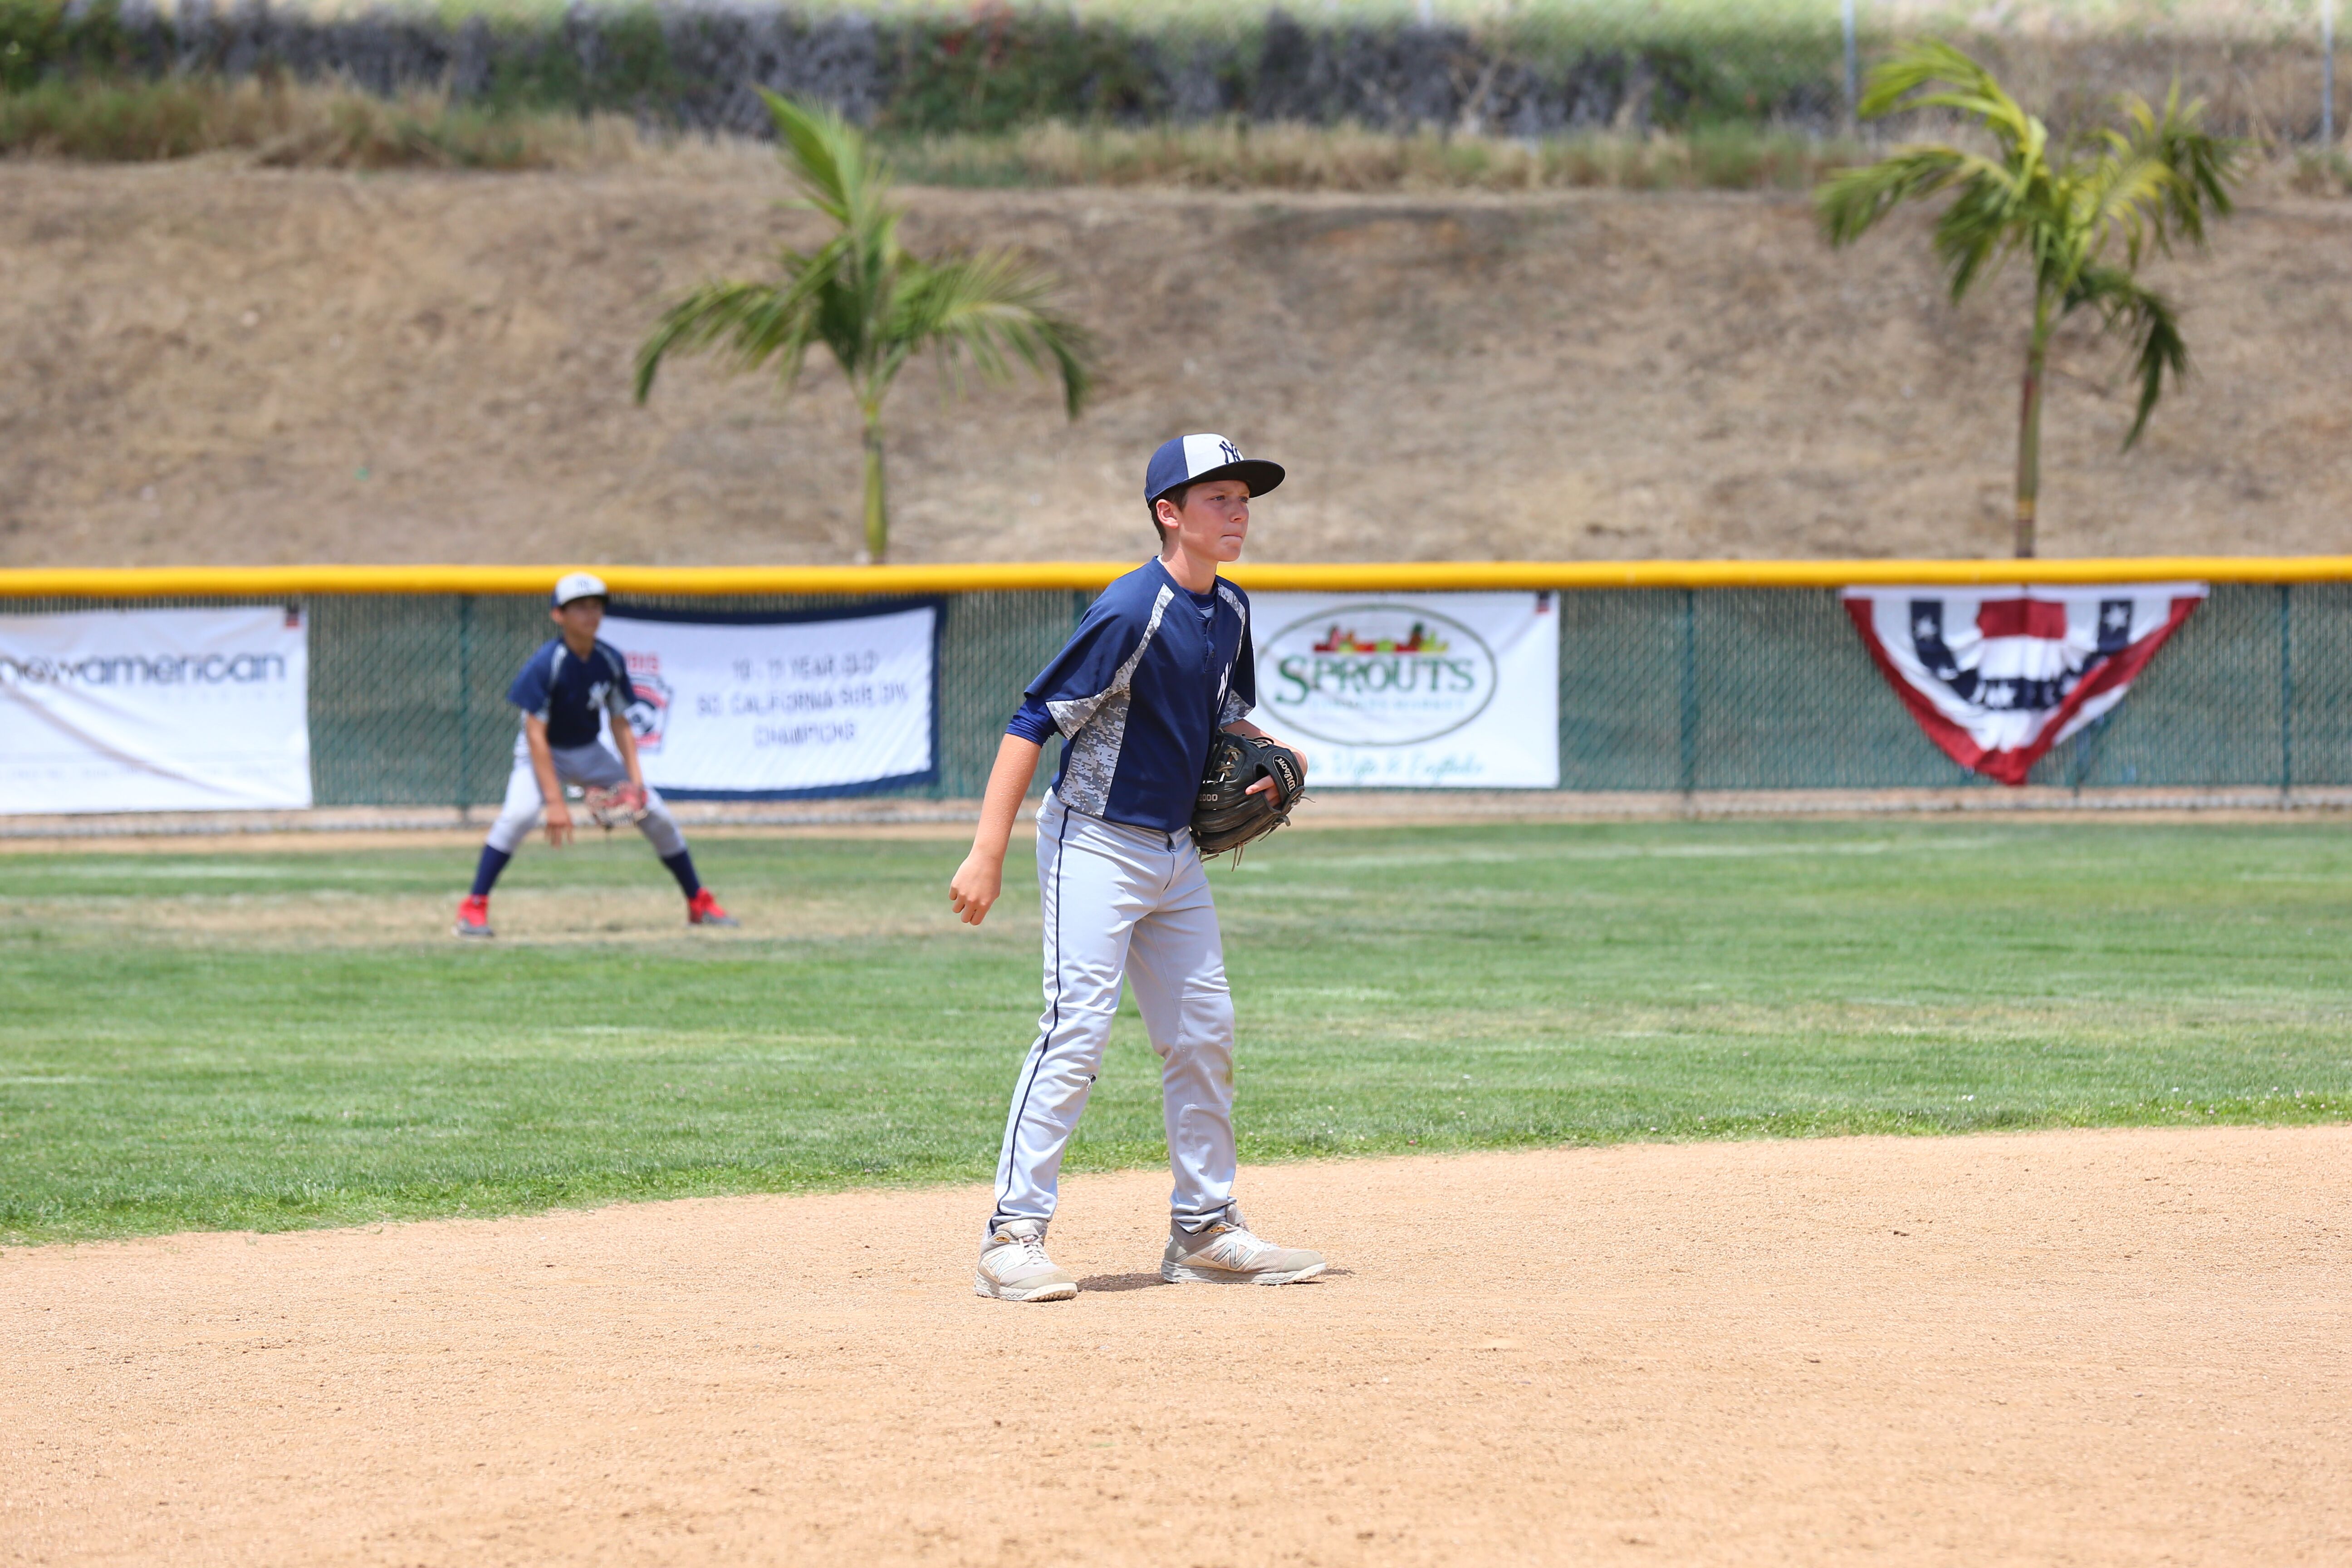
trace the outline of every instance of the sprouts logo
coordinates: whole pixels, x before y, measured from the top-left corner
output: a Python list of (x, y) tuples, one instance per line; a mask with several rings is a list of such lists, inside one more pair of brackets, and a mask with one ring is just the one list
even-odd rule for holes
[(1293, 623), (1268, 639), (1258, 654), (1258, 696), (1281, 716), (1281, 722), (1306, 737), (1351, 746), (1407, 746), (1435, 740), (1472, 721), (1492, 702), (1498, 684), (1495, 655), (1469, 626), (1421, 606), (1369, 603), (1333, 607)]

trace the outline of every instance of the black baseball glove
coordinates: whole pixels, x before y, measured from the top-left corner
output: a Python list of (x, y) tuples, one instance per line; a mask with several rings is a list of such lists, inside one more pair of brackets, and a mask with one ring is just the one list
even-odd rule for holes
[[(1190, 826), (1203, 857), (1237, 849), (1286, 824), (1292, 807), (1303, 795), (1304, 771), (1296, 753), (1272, 741), (1225, 730), (1214, 735)], [(1262, 779), (1273, 779), (1274, 788), (1251, 795), (1250, 787)]]

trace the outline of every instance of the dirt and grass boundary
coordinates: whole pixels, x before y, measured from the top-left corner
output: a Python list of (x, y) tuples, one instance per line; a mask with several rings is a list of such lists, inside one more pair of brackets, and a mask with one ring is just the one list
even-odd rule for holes
[[(1541, 822), (1995, 816), (2004, 820), (2252, 823), (2328, 816), (2352, 810), (2352, 788), (2124, 789), (2081, 791), (2032, 785), (2025, 788), (1651, 792), (1375, 791), (1323, 792), (1300, 811), (1293, 826), (1308, 830)], [(291, 811), (0, 816), (0, 854), (113, 849), (273, 848), (412, 845), (436, 838), (478, 838), (498, 810), (490, 806), (339, 806)], [(866, 797), (818, 802), (677, 802), (670, 809), (697, 833), (954, 838), (968, 836), (979, 812), (977, 800)]]

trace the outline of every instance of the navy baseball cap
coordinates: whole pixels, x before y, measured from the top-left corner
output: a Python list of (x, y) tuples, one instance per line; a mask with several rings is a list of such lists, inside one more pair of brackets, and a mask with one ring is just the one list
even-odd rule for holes
[(1167, 440), (1154, 453), (1148, 465), (1145, 487), (1147, 503), (1153, 502), (1178, 486), (1215, 479), (1237, 479), (1247, 484), (1253, 498), (1263, 496), (1281, 484), (1286, 474), (1282, 466), (1267, 460), (1245, 458), (1234, 444), (1218, 434), (1195, 434)]

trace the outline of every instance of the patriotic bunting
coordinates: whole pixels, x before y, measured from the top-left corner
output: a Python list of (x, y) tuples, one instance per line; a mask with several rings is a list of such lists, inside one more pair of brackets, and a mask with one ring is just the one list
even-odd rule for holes
[(1960, 764), (2006, 784), (2023, 784), (2031, 766), (2051, 748), (2114, 708), (2157, 650), (2207, 594), (2202, 583), (2074, 587), (1849, 588), (1843, 595), (1844, 605), (1882, 671), (1932, 741)]

